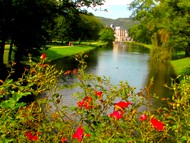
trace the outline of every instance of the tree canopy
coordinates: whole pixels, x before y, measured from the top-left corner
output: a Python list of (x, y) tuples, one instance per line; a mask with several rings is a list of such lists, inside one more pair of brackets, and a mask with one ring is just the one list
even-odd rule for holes
[(109, 27), (105, 27), (105, 28), (101, 30), (99, 34), (100, 38), (99, 39), (103, 41), (111, 42), (114, 41), (115, 37), (114, 38), (114, 33), (113, 29)]
[[(90, 0), (77, 0), (73, 1), (69, 0), (31, 0), (0, 0), (0, 68), (3, 64), (3, 59), (6, 40), (11, 40), (10, 53), (12, 50), (13, 43), (15, 47), (15, 59), (18, 64), (21, 61), (23, 57), (28, 55), (28, 53), (37, 54), (39, 50), (43, 48), (44, 45), (46, 45), (46, 41), (53, 39), (55, 36), (60, 38), (66, 35), (67, 38), (72, 39), (76, 39), (81, 35), (77, 32), (73, 32), (80, 29), (78, 23), (82, 22), (81, 21), (81, 17), (78, 15), (81, 13), (80, 7), (85, 6), (89, 7), (91, 6), (102, 5), (103, 0), (96, 0), (98, 1)], [(58, 30), (55, 32), (54, 30)]]
[[(171, 57), (169, 53), (171, 53), (171, 51), (175, 51), (180, 49), (185, 51), (187, 56), (189, 56), (190, 54), (190, 40), (189, 36), (190, 30), (190, 1), (186, 0), (156, 0), (158, 1), (152, 0), (135, 0), (131, 3), (130, 7), (133, 11), (133, 15), (136, 19), (140, 21), (140, 23), (137, 27), (142, 27), (144, 28), (134, 28), (130, 29), (130, 33), (133, 38), (137, 41), (142, 42), (146, 41), (147, 37), (142, 35), (148, 35), (148, 36), (151, 41), (156, 52), (153, 53), (159, 53), (160, 50), (160, 55), (156, 57), (161, 57), (161, 53), (165, 53), (168, 52), (163, 59), (163, 60), (168, 59)], [(141, 29), (145, 28), (145, 31)]]

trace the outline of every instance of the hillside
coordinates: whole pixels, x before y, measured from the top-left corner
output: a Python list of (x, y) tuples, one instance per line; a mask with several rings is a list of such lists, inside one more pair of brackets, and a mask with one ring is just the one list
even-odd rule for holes
[(101, 17), (96, 17), (99, 18), (102, 23), (106, 26), (110, 26), (112, 24), (115, 26), (120, 26), (127, 29), (127, 30), (133, 26), (133, 25), (138, 23), (138, 21), (133, 21), (132, 19), (128, 18), (123, 18), (113, 19)]

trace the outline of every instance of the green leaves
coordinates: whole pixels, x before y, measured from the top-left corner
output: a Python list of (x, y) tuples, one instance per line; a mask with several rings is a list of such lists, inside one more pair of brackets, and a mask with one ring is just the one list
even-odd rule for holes
[[(149, 108), (152, 95), (150, 92), (153, 81), (151, 81), (149, 86), (146, 87), (146, 93), (134, 93), (134, 89), (129, 86), (127, 82), (121, 82), (117, 85), (110, 84), (109, 78), (98, 77), (92, 74), (88, 74), (84, 72), (85, 66), (81, 65), (82, 69), (78, 70), (76, 76), (79, 80), (78, 84), (83, 90), (80, 92), (75, 93), (75, 95), (81, 103), (73, 105), (70, 109), (64, 106), (55, 104), (58, 99), (63, 102), (62, 95), (55, 93), (57, 87), (51, 83), (56, 84), (56, 73), (54, 69), (49, 68), (49, 64), (47, 69), (40, 64), (35, 67), (36, 74), (35, 79), (31, 72), (17, 81), (10, 80), (8, 81), (4, 81), (0, 88), (0, 91), (5, 95), (11, 95), (5, 100), (1, 100), (0, 105), (0, 133), (1, 141), (6, 142), (14, 142), (18, 141), (23, 142), (29, 141), (25, 133), (29, 132), (38, 136), (39, 138), (39, 142), (60, 142), (65, 139), (74, 143), (78, 141), (72, 135), (78, 136), (79, 135), (83, 142), (100, 142), (104, 143), (117, 142), (167, 142), (190, 142), (190, 122), (189, 118), (190, 108), (190, 84), (189, 86), (190, 76), (186, 76), (182, 84), (172, 82), (173, 96), (171, 101), (164, 99), (162, 100), (169, 103), (169, 107), (167, 108), (152, 109), (147, 112), (147, 107)], [(35, 82), (38, 85), (43, 84), (35, 89), (35, 93), (41, 93), (42, 87), (49, 90), (49, 94), (51, 98), (37, 98), (36, 101), (26, 104), (19, 102), (22, 97), (26, 97), (32, 94), (34, 90), (32, 89), (31, 84)], [(121, 118), (113, 118), (113, 115), (109, 115), (113, 111), (118, 112)], [(30, 76), (30, 83), (22, 84)], [(124, 101), (133, 102), (129, 106)], [(76, 128), (80, 127), (81, 129), (76, 132)], [(80, 64), (86, 64), (84, 60)], [(142, 121), (142, 115), (144, 116)]]

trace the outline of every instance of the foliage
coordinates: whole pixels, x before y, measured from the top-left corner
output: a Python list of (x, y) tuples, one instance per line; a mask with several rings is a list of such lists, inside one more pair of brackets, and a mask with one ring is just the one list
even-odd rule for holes
[(99, 19), (92, 15), (88, 14), (81, 14), (80, 16), (82, 20), (81, 24), (80, 22), (79, 25), (80, 23), (81, 32), (80, 37), (79, 37), (81, 41), (84, 40), (98, 40), (99, 36), (98, 33), (99, 35), (100, 30), (104, 28), (102, 24)]
[(106, 42), (102, 42), (98, 41), (100, 42), (83, 42), (79, 45), (69, 46), (65, 47), (67, 46), (60, 46), (50, 45), (48, 49), (47, 50), (43, 50), (41, 51), (46, 53), (48, 58), (46, 59), (50, 61), (51, 61), (66, 57), (70, 56), (74, 56), (75, 55), (83, 52), (84, 53), (99, 47), (103, 46), (107, 44)]
[(179, 59), (171, 61), (171, 63), (174, 68), (176, 72), (175, 74), (178, 75), (184, 75), (185, 74), (190, 75), (190, 66), (189, 62), (190, 58), (189, 57), (185, 57), (187, 58)]
[[(130, 87), (127, 82), (122, 81), (117, 85), (111, 85), (109, 78), (97, 76), (85, 73), (86, 64), (83, 57), (78, 55), (76, 58), (81, 68), (67, 71), (63, 74), (66, 76), (70, 74), (77, 77), (79, 82), (71, 87), (79, 86), (81, 90), (72, 95), (78, 98), (78, 102), (72, 108), (65, 107), (60, 104), (64, 98), (61, 99), (62, 95), (56, 94), (56, 75), (59, 75), (55, 68), (49, 65), (44, 66), (41, 62), (29, 69), (28, 74), (23, 76), (20, 80), (14, 82), (9, 80), (1, 81), (2, 85), (1, 88), (2, 98), (10, 92), (13, 96), (5, 100), (1, 100), (0, 105), (0, 114), (1, 118), (0, 125), (0, 131), (1, 141), (6, 142), (28, 142), (30, 141), (45, 142), (126, 142), (190, 142), (190, 130), (189, 132), (190, 124), (189, 118), (190, 116), (190, 107), (189, 103), (190, 97), (190, 85), (189, 83), (190, 77), (186, 76), (183, 84), (179, 84), (174, 81), (170, 88), (174, 91), (172, 98), (172, 102), (164, 98), (162, 100), (169, 103), (169, 108), (152, 109), (151, 104), (152, 95), (150, 93), (150, 89), (153, 83), (153, 79), (149, 82), (151, 83), (145, 87), (145, 91), (137, 93), (134, 92), (134, 88)], [(17, 101), (22, 97), (27, 96), (28, 92), (36, 92), (37, 94), (43, 91), (38, 88), (32, 90), (31, 85), (37, 84), (39, 83), (43, 83), (38, 86), (44, 86), (49, 91), (45, 97), (38, 98), (27, 105), (22, 102)], [(23, 81), (28, 78), (28, 81), (23, 89)], [(44, 55), (41, 57), (44, 62)], [(32, 73), (35, 69), (35, 74)]]
[[(10, 40), (11, 44), (10, 43), (9, 58), (9, 63), (11, 60), (11, 56), (12, 52), (15, 52), (14, 56), (14, 60), (18, 63), (24, 59), (25, 60), (27, 54), (31, 53), (36, 56), (38, 56), (41, 49), (46, 45), (46, 41), (50, 41), (55, 38), (60, 39), (63, 35), (65, 40), (70, 39), (74, 40), (78, 39), (81, 35), (79, 35), (80, 28), (76, 24), (80, 19), (79, 15), (81, 6), (85, 6), (92, 7), (98, 5), (102, 5), (102, 0), (95, 1), (91, 0), (76, 0), (78, 1), (62, 0), (57, 1), (51, 0), (32, 0), (34, 1), (28, 0), (0, 0), (0, 60), (0, 68), (3, 64), (4, 49), (6, 41)], [(13, 51), (12, 47), (14, 44), (16, 47)], [(56, 26), (55, 31), (53, 31), (55, 24)]]
[(145, 26), (138, 24), (140, 25), (135, 25), (130, 29), (129, 30), (129, 35), (134, 38), (132, 39), (137, 42), (145, 43), (146, 44), (150, 44), (151, 42), (150, 37), (151, 35), (147, 32), (147, 28)]
[[(133, 17), (134, 15), (136, 19), (140, 21), (140, 25), (138, 26), (145, 27), (145, 31), (144, 30), (135, 28), (131, 29), (132, 36), (134, 36), (138, 37), (139, 33), (141, 33), (141, 35), (145, 32), (146, 34), (144, 35), (149, 35), (149, 37), (152, 41), (153, 46), (154, 46), (153, 50), (155, 50), (152, 52), (159, 55), (153, 55), (153, 60), (154, 58), (160, 56), (162, 61), (166, 60), (171, 59), (171, 52), (176, 51), (180, 51), (182, 50), (186, 52), (186, 56), (190, 55), (189, 54), (189, 44), (190, 42), (188, 36), (189, 38), (189, 20), (188, 22), (189, 16), (189, 10), (190, 2), (186, 0), (176, 0), (158, 1), (156, 2), (152, 0), (136, 0), (131, 3), (130, 8), (134, 10)], [(162, 53), (165, 53), (165, 56), (161, 57)], [(138, 40), (141, 40), (141, 37), (139, 37)], [(137, 35), (134, 34), (137, 33)]]
[(110, 28), (110, 27), (106, 27), (100, 31), (99, 35), (100, 37), (98, 38), (102, 41), (105, 41), (110, 42), (114, 41), (115, 37), (114, 38), (114, 33), (113, 29)]

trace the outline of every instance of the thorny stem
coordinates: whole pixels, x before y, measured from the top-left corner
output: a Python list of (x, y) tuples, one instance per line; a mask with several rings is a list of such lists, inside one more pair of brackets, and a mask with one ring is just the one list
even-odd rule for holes
[[(60, 112), (62, 112), (62, 114), (70, 120), (71, 120), (66, 114), (61, 111), (55, 102), (52, 96), (50, 96), (53, 101), (53, 103), (56, 109), (57, 110), (60, 117), (63, 122), (64, 120), (62, 116), (61, 116)], [(70, 122), (68, 123), (71, 125), (72, 125)]]

